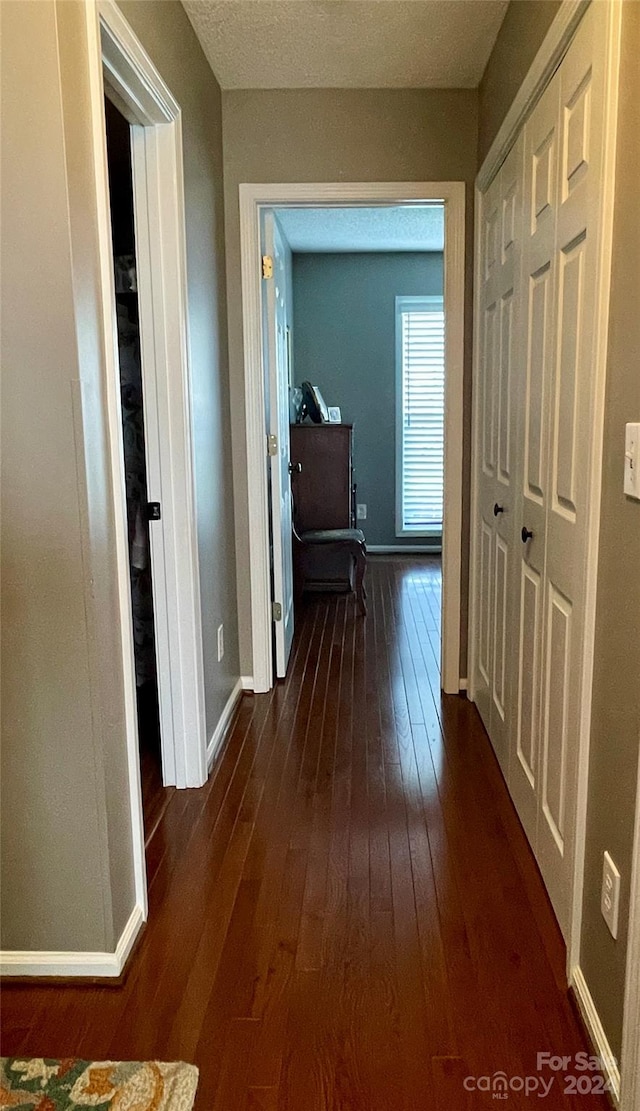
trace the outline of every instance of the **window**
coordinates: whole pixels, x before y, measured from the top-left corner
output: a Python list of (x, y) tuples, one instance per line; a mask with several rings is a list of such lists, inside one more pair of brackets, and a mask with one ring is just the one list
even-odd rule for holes
[(444, 314), (442, 297), (396, 297), (396, 536), (440, 536), (442, 532), (444, 461)]

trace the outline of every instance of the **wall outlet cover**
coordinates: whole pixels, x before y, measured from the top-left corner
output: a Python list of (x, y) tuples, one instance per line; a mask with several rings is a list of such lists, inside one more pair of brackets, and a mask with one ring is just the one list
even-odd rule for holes
[(217, 650), (218, 662), (220, 662), (224, 655), (224, 628), (223, 624), (220, 624), (217, 631)]
[(358, 503), (356, 509), (356, 515), (358, 520), (363, 520), (367, 519), (367, 505), (364, 503)]

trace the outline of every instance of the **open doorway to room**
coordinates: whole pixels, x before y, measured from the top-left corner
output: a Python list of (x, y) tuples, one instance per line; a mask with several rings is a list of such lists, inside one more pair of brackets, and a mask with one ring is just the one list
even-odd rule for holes
[[(281, 208), (274, 211), (288, 265), (283, 295), (292, 302), (287, 308), (291, 414), (290, 443), (291, 479), (297, 525), (293, 543), (297, 598), (323, 592), (350, 591), (355, 585), (358, 549), (347, 543), (305, 542), (319, 530), (359, 530), (366, 546), (369, 610), (375, 608), (381, 579), (390, 576), (404, 597), (404, 582), (426, 588), (431, 606), (425, 628), (438, 637), (434, 657), (439, 661), (441, 563), (444, 486), (444, 209), (442, 204), (369, 208)], [(327, 408), (308, 403), (306, 382), (311, 384)]]
[(117, 108), (105, 97), (106, 139), (119, 365), (122, 435), (127, 518), (131, 610), (136, 689), (136, 702), (145, 841), (150, 841), (172, 792), (163, 783), (150, 535), (150, 518), (160, 509), (149, 503), (147, 485), (147, 468), (137, 272), (130, 125)]
[[(286, 595), (288, 578), (277, 573), (292, 546), (296, 597), (356, 590), (354, 613), (366, 611), (367, 601), (359, 595), (357, 537), (367, 549), (365, 581), (375, 609), (391, 582), (400, 604), (412, 594), (410, 604), (431, 648), (442, 688), (450, 693), (460, 690), (459, 644), (460, 610), (462, 267), (463, 232), (455, 227), (456, 199), (424, 193), (423, 200), (368, 204), (285, 203), (260, 206), (262, 268), (260, 334), (270, 458), (266, 500), (275, 675), (284, 676), (295, 611)], [(286, 409), (286, 426), (273, 399)], [(316, 188), (283, 186), (272, 191)]]

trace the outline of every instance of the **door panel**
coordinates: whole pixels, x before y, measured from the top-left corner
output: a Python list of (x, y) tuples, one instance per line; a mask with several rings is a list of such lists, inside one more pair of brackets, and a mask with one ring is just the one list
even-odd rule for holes
[(559, 854), (564, 855), (568, 716), (567, 693), (570, 681), (572, 604), (550, 584), (548, 589), (546, 653), (546, 682), (545, 715), (542, 755), (542, 808), (543, 820), (555, 842)]
[(494, 618), (493, 637), (494, 649), (493, 672), (493, 704), (503, 724), (506, 717), (506, 668), (508, 656), (507, 636), (508, 582), (509, 577), (508, 550), (507, 545), (498, 533), (495, 542), (493, 608)]
[[(509, 786), (521, 820), (533, 846), (537, 843), (539, 796), (540, 725), (542, 712), (543, 618), (546, 545), (546, 506), (548, 495), (548, 413), (554, 345), (555, 220), (557, 204), (557, 120), (559, 85), (555, 76), (524, 129), (524, 206), (522, 252), (522, 311), (519, 340), (524, 356), (514, 386), (518, 439), (521, 449), (516, 486), (516, 585), (514, 591), (519, 603), (514, 617), (513, 640), (520, 647), (514, 700), (516, 712), (512, 742), (515, 751), (510, 766)], [(524, 541), (520, 538), (523, 527), (533, 535)]]
[[(538, 736), (538, 719), (540, 679), (540, 655), (541, 577), (524, 563), (521, 567), (520, 611), (520, 628), (517, 719), (516, 730), (516, 748), (518, 760), (533, 791), (537, 790)], [(530, 823), (535, 831), (535, 818)]]
[(598, 5), (592, 5), (583, 19), (559, 73), (559, 126), (561, 158), (555, 240), (557, 281), (555, 287), (557, 331), (549, 418), (551, 439), (552, 479), (546, 522), (547, 545), (545, 589), (547, 666), (545, 698), (544, 781), (537, 855), (558, 919), (566, 936), (571, 916), (582, 701), (582, 657), (585, 634), (585, 554), (588, 540), (589, 494), (594, 406), (594, 321), (597, 311), (596, 290), (599, 206), (599, 166), (601, 162), (602, 66), (593, 47)]
[(508, 741), (512, 686), (512, 648), (510, 642), (512, 626), (513, 592), (512, 588), (514, 539), (515, 535), (513, 457), (515, 438), (513, 404), (513, 378), (519, 353), (517, 332), (522, 214), (522, 141), (517, 141), (484, 199), (484, 229), (485, 261), (481, 294), (481, 349), (483, 353), (483, 370), (480, 403), (480, 444), (478, 542), (479, 563), (477, 585), (479, 636), (476, 655), (475, 696), (478, 707), (506, 776), (509, 756)]

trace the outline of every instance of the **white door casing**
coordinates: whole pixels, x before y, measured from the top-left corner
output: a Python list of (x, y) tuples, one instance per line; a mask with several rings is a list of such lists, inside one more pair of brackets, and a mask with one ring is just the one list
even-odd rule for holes
[(262, 214), (263, 256), (272, 259), (272, 276), (263, 278), (263, 340), (265, 387), (267, 391), (268, 435), (275, 438), (276, 449), (269, 454), (273, 597), (274, 603), (280, 606), (280, 617), (274, 621), (276, 676), (285, 677), (294, 633), (294, 607), (292, 541), (292, 511), (289, 467), (290, 459), (290, 442), (289, 359), (287, 329), (287, 282), (285, 264), (285, 249), (274, 212), (267, 209)]
[[(104, 87), (95, 106), (104, 127), (103, 95), (108, 95), (131, 124), (131, 139), (143, 390), (149, 500), (161, 502), (163, 518), (150, 526), (163, 780), (178, 787), (199, 786), (206, 781), (206, 736), (201, 616), (192, 439), (181, 118), (180, 108), (113, 0), (99, 0), (99, 13)], [(122, 433), (111, 428), (111, 449), (117, 486), (116, 514), (122, 513)], [(114, 381), (109, 380), (108, 391), (115, 391), (114, 412), (119, 421), (119, 382), (116, 344)], [(113, 280), (109, 285), (111, 324), (107, 332), (108, 346), (114, 343), (113, 308)], [(134, 705), (129, 729), (136, 734), (127, 741), (139, 759)], [(122, 596), (128, 598), (128, 556), (119, 571), (127, 576)], [(124, 625), (132, 638), (130, 602)], [(109, 266), (112, 261), (109, 239)]]
[(462, 545), (463, 383), (464, 314), (465, 185), (461, 182), (358, 182), (326, 183), (243, 184), (239, 185), (244, 361), (245, 427), (250, 520), (249, 551), (253, 686), (255, 692), (269, 690), (272, 684), (271, 582), (269, 540), (270, 513), (267, 496), (267, 459), (264, 434), (266, 401), (263, 368), (260, 259), (260, 212), (265, 208), (292, 207), (352, 207), (408, 204), (443, 203), (445, 207), (445, 348), (446, 370), (445, 393), (445, 510), (443, 526), (443, 622), (441, 668), (443, 690), (456, 694), (467, 681), (460, 673), (460, 616)]

